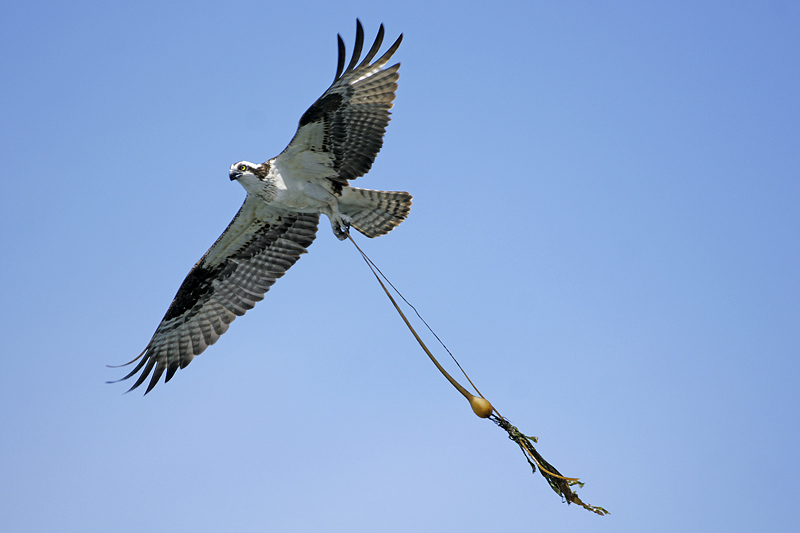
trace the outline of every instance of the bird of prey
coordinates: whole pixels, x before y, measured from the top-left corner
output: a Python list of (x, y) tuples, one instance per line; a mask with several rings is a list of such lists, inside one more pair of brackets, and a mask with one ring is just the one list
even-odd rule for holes
[(385, 67), (402, 42), (402, 33), (385, 53), (375, 60), (384, 36), (383, 24), (370, 50), (359, 63), (365, 32), (357, 19), (356, 39), (351, 60), (345, 69), (346, 54), (343, 39), (338, 35), (338, 66), (333, 83), (301, 117), (293, 139), (280, 155), (260, 164), (243, 161), (230, 165), (229, 178), (243, 186), (247, 193), (244, 203), (228, 227), (187, 275), (153, 336), (142, 353), (128, 364), (140, 361), (122, 381), (142, 372), (129, 391), (137, 388), (151, 375), (145, 395), (155, 386), (164, 373), (166, 382), (224, 334), (233, 320), (253, 307), (279, 278), (298, 260), (315, 238), (320, 214), (328, 216), (335, 235), (341, 240), (346, 239), (350, 226), (370, 238), (386, 234), (403, 221), (409, 212), (412, 196), (406, 192), (381, 191), (351, 187), (348, 182), (367, 173), (382, 145), (397, 86), (399, 63)]

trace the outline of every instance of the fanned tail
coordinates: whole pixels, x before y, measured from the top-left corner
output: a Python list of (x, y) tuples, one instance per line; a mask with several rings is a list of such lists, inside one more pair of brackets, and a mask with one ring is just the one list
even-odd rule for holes
[(394, 191), (384, 191), (347, 187), (342, 190), (342, 195), (339, 201), (340, 212), (350, 218), (351, 226), (366, 236), (372, 238), (386, 234), (403, 221), (408, 215), (412, 202), (412, 197), (408, 192)]

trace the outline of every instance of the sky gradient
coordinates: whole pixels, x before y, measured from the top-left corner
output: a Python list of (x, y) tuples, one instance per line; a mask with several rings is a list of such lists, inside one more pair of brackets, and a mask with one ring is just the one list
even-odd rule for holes
[[(800, 7), (794, 2), (585, 2), (453, 3), (411, 2), (227, 2), (200, 7), (192, 2), (4, 3), (0, 8), (0, 164), (5, 192), (0, 196), (2, 372), (0, 524), (5, 531), (651, 531), (800, 530), (798, 345), (800, 341)], [(125, 374), (103, 365), (126, 363), (143, 349), (187, 272), (227, 226), (246, 194), (227, 174), (231, 162), (275, 157), (291, 139), (300, 116), (333, 80), (338, 32), (351, 50), (358, 16), (369, 44), (383, 21), (387, 47), (401, 31), (399, 90), (383, 149), (360, 187), (410, 191), (415, 199), (409, 219), (384, 238), (357, 241), (435, 329), (489, 400), (520, 429), (539, 438), (538, 451), (563, 473), (586, 482), (579, 496), (612, 512), (605, 518), (562, 503), (499, 428), (476, 417), (419, 349), (350, 243), (336, 241), (325, 221), (308, 253), (212, 347), (147, 396), (107, 382)]]

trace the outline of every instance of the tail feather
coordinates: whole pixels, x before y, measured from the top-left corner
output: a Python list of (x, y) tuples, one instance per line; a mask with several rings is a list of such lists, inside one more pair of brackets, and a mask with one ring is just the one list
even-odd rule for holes
[(339, 201), (340, 212), (350, 218), (351, 226), (366, 236), (372, 238), (386, 234), (403, 221), (409, 213), (412, 202), (412, 197), (408, 192), (374, 190), (351, 187), (345, 187), (342, 191), (342, 195)]

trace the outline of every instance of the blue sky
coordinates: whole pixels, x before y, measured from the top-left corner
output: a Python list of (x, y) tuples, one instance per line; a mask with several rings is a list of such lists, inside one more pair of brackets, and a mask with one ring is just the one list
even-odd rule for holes
[[(798, 353), (800, 342), (800, 9), (794, 2), (584, 2), (411, 2), (396, 3), (183, 2), (5, 3), (0, 9), (0, 170), (5, 178), (0, 204), (2, 250), (2, 433), (0, 440), (0, 522), (7, 531), (394, 531), (618, 531), (796, 530), (800, 525), (795, 503), (800, 495)], [(476, 418), (420, 351), (350, 244), (338, 242), (324, 224), (309, 253), (213, 347), (146, 397), (104, 382), (124, 375), (103, 365), (129, 361), (145, 346), (186, 273), (228, 224), (246, 195), (226, 174), (231, 162), (262, 161), (279, 153), (292, 136), (301, 113), (328, 87), (336, 68), (336, 33), (352, 48), (356, 16), (363, 21), (369, 42), (383, 21), (389, 42), (402, 31), (400, 87), (383, 149), (361, 187), (410, 191), (415, 197), (410, 219), (385, 238), (358, 241), (447, 343), (485, 395), (519, 428), (540, 438), (538, 450), (561, 471), (588, 483), (578, 494), (613, 513), (602, 518), (562, 503), (497, 427)]]

